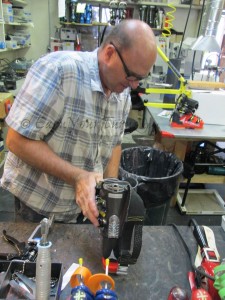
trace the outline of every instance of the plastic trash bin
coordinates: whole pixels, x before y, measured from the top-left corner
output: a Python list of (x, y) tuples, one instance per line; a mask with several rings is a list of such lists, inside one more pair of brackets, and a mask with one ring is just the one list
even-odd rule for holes
[(183, 163), (172, 153), (163, 151), (149, 147), (142, 146), (140, 147), (133, 147), (124, 149), (122, 153), (119, 171), (119, 178), (126, 181), (129, 177), (136, 179), (138, 183), (137, 188), (137, 192), (144, 202), (146, 213), (144, 224), (147, 225), (165, 225), (171, 198), (175, 195), (175, 193), (178, 189), (179, 179), (183, 171)]

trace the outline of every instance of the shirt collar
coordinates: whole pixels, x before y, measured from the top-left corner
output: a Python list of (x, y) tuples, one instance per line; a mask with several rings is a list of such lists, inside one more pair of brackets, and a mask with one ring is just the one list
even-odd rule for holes
[(89, 63), (90, 69), (91, 87), (92, 91), (98, 91), (104, 93), (102, 85), (99, 74), (98, 58), (97, 54), (98, 48), (91, 52), (90, 54), (90, 58)]
[[(88, 64), (89, 64), (90, 71), (91, 87), (92, 91), (95, 91), (100, 92), (104, 94), (104, 90), (100, 79), (99, 72), (98, 58), (97, 54), (98, 52), (98, 48), (91, 52), (90, 53), (89, 60)], [(118, 96), (119, 94), (112, 92), (108, 100), (111, 99), (111, 100), (113, 99), (116, 101), (118, 101)], [(126, 91), (128, 94), (131, 88), (127, 88)]]

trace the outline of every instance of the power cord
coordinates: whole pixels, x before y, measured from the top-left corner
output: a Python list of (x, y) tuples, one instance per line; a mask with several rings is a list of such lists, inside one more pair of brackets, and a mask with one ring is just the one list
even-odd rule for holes
[(175, 230), (175, 231), (178, 235), (188, 255), (190, 259), (191, 265), (194, 271), (199, 274), (213, 281), (215, 281), (215, 278), (210, 275), (206, 273), (201, 269), (197, 268), (195, 265), (194, 260), (189, 248), (188, 247), (181, 234), (176, 224), (173, 223), (168, 225), (171, 225)]

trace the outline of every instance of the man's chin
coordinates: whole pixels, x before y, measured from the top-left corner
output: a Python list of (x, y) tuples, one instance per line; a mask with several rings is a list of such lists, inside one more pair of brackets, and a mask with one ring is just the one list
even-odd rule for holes
[(114, 92), (121, 93), (128, 87), (121, 85), (117, 87), (116, 86), (116, 91)]

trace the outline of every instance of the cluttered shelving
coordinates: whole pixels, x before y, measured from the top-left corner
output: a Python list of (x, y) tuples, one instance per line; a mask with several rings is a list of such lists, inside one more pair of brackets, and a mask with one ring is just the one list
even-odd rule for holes
[[(182, 35), (183, 33), (179, 26), (179, 32), (174, 28), (171, 19), (179, 20), (181, 14), (185, 18), (184, 14), (188, 14), (189, 4), (179, 4), (141, 1), (135, 2), (130, 0), (128, 1), (118, 1), (114, 0), (110, 1), (87, 1), (74, 1), (66, 2), (65, 11), (65, 16), (59, 19), (60, 28), (58, 28), (57, 38), (53, 41), (57, 43), (52, 46), (52, 50), (56, 44), (55, 50), (56, 49), (68, 50), (79, 49), (86, 51), (92, 50), (100, 45), (103, 30), (105, 31), (104, 27), (109, 27), (114, 25), (126, 18), (138, 18), (148, 23), (153, 30), (156, 36)], [(192, 7), (192, 15), (190, 24), (198, 23), (198, 17), (199, 11), (202, 7), (201, 5), (197, 5), (198, 1), (195, 1)], [(67, 31), (68, 35), (61, 36), (61, 31)], [(168, 23), (169, 24), (165, 25), (165, 18)], [(195, 30), (193, 27), (191, 30)]]
[(25, 7), (28, 5), (28, 1), (19, 0), (15, 0), (11, 2), (0, 2), (0, 52), (4, 52), (14, 50), (23, 49), (31, 46), (31, 44), (29, 28), (34, 26), (31, 19), (31, 13)]

